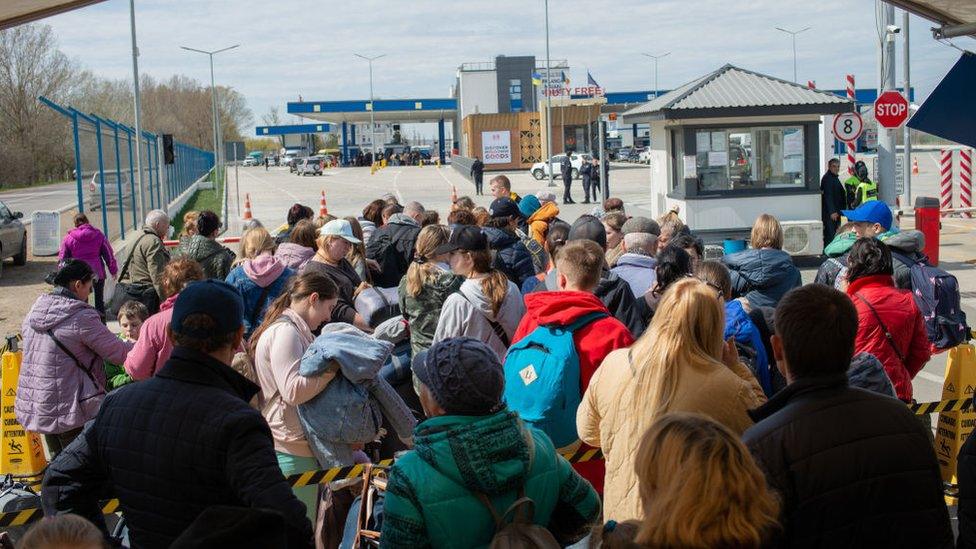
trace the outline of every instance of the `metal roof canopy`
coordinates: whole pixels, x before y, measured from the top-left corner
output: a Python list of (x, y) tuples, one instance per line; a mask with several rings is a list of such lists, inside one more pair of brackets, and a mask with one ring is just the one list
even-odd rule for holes
[(260, 137), (299, 134), (322, 133), (330, 132), (332, 128), (330, 124), (326, 123), (318, 124), (301, 124), (268, 126), (257, 126), (255, 129), (256, 136)]
[(68, 11), (102, 2), (103, 0), (2, 0), (0, 4), (0, 30), (9, 28)]
[(683, 119), (780, 115), (829, 114), (853, 111), (854, 103), (829, 91), (813, 89), (791, 82), (743, 69), (728, 64), (715, 71), (681, 86), (655, 99), (623, 113), (623, 123), (636, 123), (667, 119)]
[(962, 36), (976, 36), (976, 0), (884, 0), (888, 3), (927, 19), (941, 25), (933, 30), (933, 35), (937, 38), (950, 38)]
[[(457, 100), (452, 98), (440, 99), (421, 98), (417, 99), (378, 99), (373, 102), (372, 118), (377, 122), (435, 123), (443, 119), (454, 119), (457, 114)], [(354, 123), (369, 123), (371, 119), (370, 100), (352, 100), (346, 101), (291, 102), (287, 103), (287, 112), (311, 119), (337, 123), (347, 122)]]

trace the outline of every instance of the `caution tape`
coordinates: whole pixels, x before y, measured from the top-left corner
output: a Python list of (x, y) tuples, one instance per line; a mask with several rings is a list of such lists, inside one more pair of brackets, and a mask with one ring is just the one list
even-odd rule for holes
[[(328, 483), (339, 480), (360, 478), (364, 471), (364, 464), (333, 468), (325, 470), (309, 471), (288, 476), (286, 480), (291, 487), (302, 487)], [(0, 528), (26, 525), (37, 521), (43, 518), (43, 511), (39, 508), (31, 508), (18, 511), (0, 513)], [(561, 454), (569, 461), (574, 463), (602, 459), (603, 455), (599, 449), (586, 447), (581, 447), (575, 451)], [(119, 499), (113, 499), (104, 502), (101, 507), (103, 516), (118, 512)], [(393, 464), (392, 458), (373, 463), (374, 470), (380, 470), (388, 468)]]

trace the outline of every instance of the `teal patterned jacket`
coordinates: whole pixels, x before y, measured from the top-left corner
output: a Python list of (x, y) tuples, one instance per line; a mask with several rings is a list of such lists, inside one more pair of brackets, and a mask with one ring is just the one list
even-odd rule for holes
[(397, 461), (390, 471), (381, 536), (383, 548), (464, 548), (487, 547), (495, 532), (493, 517), (474, 492), (486, 494), (498, 514), (502, 515), (516, 499), (520, 486), (535, 503), (534, 523), (546, 526), (563, 545), (571, 544), (585, 536), (591, 527), (600, 520), (600, 500), (592, 486), (575, 472), (567, 461), (558, 454), (546, 434), (523, 425), (516, 413), (504, 410), (490, 416), (440, 416), (422, 422), (415, 428), (415, 448)]

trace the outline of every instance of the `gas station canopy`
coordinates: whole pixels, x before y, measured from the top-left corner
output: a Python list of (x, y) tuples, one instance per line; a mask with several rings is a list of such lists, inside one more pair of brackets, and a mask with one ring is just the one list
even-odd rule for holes
[(890, 4), (937, 23), (941, 26), (932, 30), (937, 38), (950, 38), (962, 36), (976, 36), (976, 0), (885, 0)]
[(311, 119), (337, 123), (369, 123), (371, 118), (377, 122), (411, 122), (415, 123), (428, 122), (434, 123), (446, 119), (454, 119), (457, 114), (457, 100), (450, 98), (440, 99), (394, 99), (374, 100), (371, 105), (369, 100), (302, 102), (288, 102), (286, 112)]
[(31, 22), (40, 19), (75, 9), (102, 2), (104, 0), (5, 0), (0, 3), (0, 30)]

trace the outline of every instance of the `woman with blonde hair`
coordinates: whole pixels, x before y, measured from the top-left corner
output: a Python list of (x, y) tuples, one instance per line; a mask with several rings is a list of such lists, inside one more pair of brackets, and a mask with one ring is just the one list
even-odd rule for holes
[(741, 435), (752, 423), (746, 411), (767, 401), (763, 391), (749, 369), (739, 361), (733, 340), (723, 341), (724, 323), (723, 305), (715, 299), (715, 291), (697, 279), (686, 278), (671, 285), (664, 294), (648, 329), (632, 347), (615, 351), (608, 355), (591, 379), (577, 413), (577, 425), (581, 440), (589, 445), (601, 448), (607, 459), (604, 498), (604, 519), (622, 520), (644, 515), (638, 495), (634, 464), (639, 437), (661, 416), (674, 410), (703, 413)]
[(595, 531), (589, 546), (609, 549), (626, 547), (743, 548), (760, 548), (778, 528), (779, 501), (767, 485), (765, 477), (737, 435), (728, 428), (700, 414), (688, 413), (669, 413), (660, 417), (642, 437), (638, 447), (634, 469), (639, 482), (637, 489), (644, 513), (636, 519), (617, 524), (612, 521)]
[(667, 246), (670, 240), (682, 234), (691, 232), (680, 218), (678, 209), (675, 208), (670, 210), (657, 219), (660, 229), (660, 234), (657, 239), (658, 245), (658, 249), (660, 250)]
[(722, 259), (731, 272), (733, 288), (733, 297), (744, 297), (749, 308), (774, 307), (789, 290), (802, 285), (800, 272), (793, 264), (791, 256), (783, 250), (784, 234), (781, 225), (773, 215), (761, 214), (752, 227), (750, 239), (751, 249), (725, 256)]
[(197, 226), (197, 220), (201, 212), (197, 211), (187, 211), (183, 217), (183, 228), (179, 236), (181, 243), (184, 239), (188, 239), (198, 233)]
[(354, 325), (361, 330), (371, 333), (372, 329), (366, 320), (355, 310), (355, 295), (363, 282), (347, 258), (352, 247), (361, 243), (361, 239), (354, 236), (351, 224), (346, 219), (333, 219), (319, 229), (318, 249), (314, 257), (305, 265), (302, 272), (318, 272), (331, 278), (338, 288), (338, 300), (331, 316), (332, 322), (342, 322)]
[(446, 298), (439, 317), (431, 345), (443, 339), (466, 336), (482, 341), (503, 360), (519, 323), (526, 311), (520, 290), (500, 271), (492, 268), (492, 257), (487, 238), (478, 227), (462, 226), (452, 232), (447, 243), (437, 247), (433, 252), (435, 256), (450, 254), (451, 271), (466, 278), (459, 290)]
[(436, 249), (449, 241), (450, 231), (446, 226), (432, 225), (422, 228), (416, 241), (414, 258), (398, 288), (400, 308), (409, 325), (412, 351), (414, 356), (430, 347), (432, 342), (443, 305), (449, 295), (458, 291), (465, 278), (452, 273), (448, 264), (449, 254), (436, 254)]
[(287, 281), (296, 273), (273, 255), (275, 248), (275, 240), (264, 227), (256, 227), (247, 231), (243, 236), (241, 242), (241, 254), (244, 260), (228, 274), (226, 281), (240, 291), (244, 301), (244, 317), (245, 339), (249, 337), (261, 322), (268, 307), (282, 293)]

